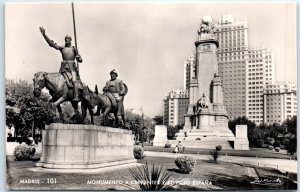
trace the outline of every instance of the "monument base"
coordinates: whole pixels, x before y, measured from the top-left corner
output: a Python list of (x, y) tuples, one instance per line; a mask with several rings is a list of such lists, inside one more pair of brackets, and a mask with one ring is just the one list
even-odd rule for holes
[(249, 143), (248, 139), (240, 139), (236, 138), (234, 142), (234, 150), (249, 150)]
[(59, 173), (89, 173), (87, 174), (96, 173), (100, 173), (113, 171), (117, 171), (123, 169), (135, 168), (143, 165), (139, 163), (128, 163), (126, 164), (122, 164), (113, 166), (97, 168), (90, 169), (82, 168), (76, 168), (78, 169), (71, 168), (69, 169), (65, 168), (61, 169), (57, 169), (41, 167), (34, 167), (28, 169), (35, 172), (40, 172)]
[(64, 124), (54, 123), (47, 126), (42, 135), (43, 139), (42, 153), (41, 160), (35, 165), (37, 166), (50, 169), (91, 169), (136, 163), (133, 154), (134, 139), (131, 131), (122, 129), (92, 125)]
[(222, 145), (222, 149), (232, 149), (228, 141), (234, 141), (235, 138), (233, 133), (228, 127), (228, 118), (226, 114), (226, 108), (222, 105), (213, 104), (207, 109), (202, 109), (200, 113), (194, 115), (188, 114), (185, 117), (185, 124), (184, 129), (179, 131), (176, 135), (176, 140), (178, 141), (173, 141), (169, 140), (169, 143), (176, 145), (180, 140), (183, 146), (190, 148), (197, 148), (214, 149), (218, 145)]
[(168, 141), (167, 138), (154, 138), (153, 142), (153, 146), (165, 146), (165, 145), (167, 142)]
[(164, 125), (156, 125), (155, 128), (155, 136), (153, 140), (153, 146), (165, 146), (165, 145), (167, 142), (167, 127)]
[(234, 143), (234, 149), (237, 150), (249, 150), (248, 132), (247, 126), (248, 125), (236, 125), (235, 130), (236, 128), (236, 137)]

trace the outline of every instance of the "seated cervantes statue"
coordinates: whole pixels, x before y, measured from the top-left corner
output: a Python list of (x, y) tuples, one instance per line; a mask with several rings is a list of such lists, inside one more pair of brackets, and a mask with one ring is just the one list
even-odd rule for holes
[(206, 109), (208, 108), (210, 103), (208, 98), (207, 98), (205, 93), (203, 93), (203, 96), (198, 100), (197, 105), (197, 110), (196, 114), (198, 114), (202, 109)]

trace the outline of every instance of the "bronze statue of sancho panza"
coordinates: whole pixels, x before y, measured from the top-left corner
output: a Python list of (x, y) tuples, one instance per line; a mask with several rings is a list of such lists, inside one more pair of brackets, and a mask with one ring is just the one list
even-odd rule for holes
[(126, 90), (126, 89), (122, 80), (118, 79), (118, 75), (115, 69), (113, 69), (110, 73), (111, 78), (108, 82), (107, 80), (105, 87), (103, 89), (104, 95), (106, 95), (111, 101), (114, 107), (115, 106), (116, 106), (118, 110), (117, 115), (119, 120), (121, 120), (121, 115), (124, 114), (124, 110), (123, 103), (124, 97)]
[(75, 58), (80, 64), (82, 61), (82, 59), (78, 52), (78, 51), (75, 47), (71, 45), (72, 38), (69, 35), (65, 36), (65, 45), (61, 46), (56, 43), (47, 36), (43, 27), (40, 27), (40, 31), (46, 41), (49, 45), (49, 46), (54, 48), (55, 49), (60, 51), (62, 55), (63, 60), (61, 64), (59, 72), (63, 74), (67, 79), (71, 79), (73, 84), (74, 90), (74, 96), (73, 101), (75, 101), (79, 102), (80, 100), (78, 96), (78, 89), (80, 85), (80, 80), (77, 68), (75, 61)]

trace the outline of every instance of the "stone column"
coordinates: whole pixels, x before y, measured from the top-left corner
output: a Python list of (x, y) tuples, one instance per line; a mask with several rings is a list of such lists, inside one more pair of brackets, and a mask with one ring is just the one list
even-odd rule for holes
[(213, 33), (208, 33), (210, 34), (202, 34), (199, 36), (199, 40), (195, 42), (196, 50), (197, 56), (196, 54), (197, 62), (197, 69), (198, 91), (198, 96), (202, 96), (204, 92), (207, 95), (210, 100), (211, 103), (212, 101), (211, 88), (210, 89), (211, 83), (211, 79), (215, 76), (213, 75), (218, 73), (218, 65), (216, 51), (218, 47), (218, 42)]
[(193, 124), (191, 117), (192, 116), (186, 115), (184, 117), (184, 128), (182, 129), (189, 130), (192, 128), (192, 122)]
[(199, 99), (198, 88), (198, 84), (197, 79), (191, 79), (190, 84), (189, 93), (190, 99), (190, 103), (191, 105), (195, 105), (196, 104), (198, 99)]
[(218, 74), (216, 74), (214, 75), (213, 84), (213, 103), (216, 104), (223, 104), (223, 92), (222, 83), (221, 79)]

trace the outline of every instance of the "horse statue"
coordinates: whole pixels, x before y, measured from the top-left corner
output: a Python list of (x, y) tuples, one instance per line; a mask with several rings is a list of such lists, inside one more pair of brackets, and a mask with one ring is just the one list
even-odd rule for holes
[[(122, 126), (126, 125), (125, 124), (125, 120), (124, 107), (122, 104), (123, 107), (121, 116), (121, 121), (118, 117), (117, 114), (118, 110), (117, 106), (113, 106), (113, 105), (110, 99), (106, 95), (98, 93), (98, 89), (96, 84), (95, 88), (95, 92), (91, 91), (87, 86), (83, 90), (83, 102), (85, 102), (88, 107), (94, 109), (95, 106), (97, 106), (97, 111), (93, 114), (96, 116), (100, 115), (101, 121), (101, 125), (104, 124), (108, 114), (112, 112), (115, 118), (115, 127)], [(125, 83), (124, 85), (126, 90), (124, 96), (128, 93), (128, 89)]]
[[(39, 72), (34, 74), (33, 83), (34, 81), (34, 88), (33, 92), (35, 97), (39, 97), (41, 94), (41, 90), (46, 87), (49, 91), (49, 92), (52, 97), (49, 102), (53, 102), (53, 105), (57, 108), (59, 113), (60, 118), (64, 123), (64, 117), (61, 106), (59, 105), (66, 101), (70, 101), (74, 109), (75, 113), (71, 119), (77, 118), (76, 119), (77, 123), (83, 123), (85, 116), (79, 117), (78, 102), (73, 100), (74, 91), (73, 88), (69, 88), (66, 81), (64, 77), (61, 73), (55, 73)], [(91, 115), (91, 123), (94, 124), (93, 119), (93, 113), (92, 108), (89, 108), (86, 102), (82, 102), (81, 106), (81, 110), (85, 112), (88, 108)], [(81, 102), (82, 100), (82, 91), (79, 91), (79, 96)], [(84, 84), (83, 87), (87, 87)]]

